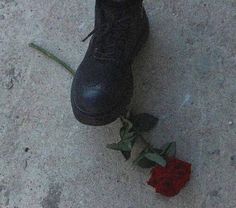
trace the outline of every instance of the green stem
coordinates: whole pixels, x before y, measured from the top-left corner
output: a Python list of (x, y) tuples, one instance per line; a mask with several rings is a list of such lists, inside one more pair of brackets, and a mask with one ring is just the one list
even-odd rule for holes
[(33, 43), (31, 43), (30, 42), (29, 47), (33, 48), (37, 50), (49, 58), (53, 60), (62, 66), (73, 76), (75, 75), (75, 70), (73, 70), (70, 66), (60, 59), (53, 54), (48, 51), (45, 49)]
[(152, 148), (152, 145), (148, 143), (144, 137), (143, 138), (142, 134), (138, 134), (138, 135), (141, 139), (144, 144), (145, 144), (145, 148), (144, 149), (148, 148)]

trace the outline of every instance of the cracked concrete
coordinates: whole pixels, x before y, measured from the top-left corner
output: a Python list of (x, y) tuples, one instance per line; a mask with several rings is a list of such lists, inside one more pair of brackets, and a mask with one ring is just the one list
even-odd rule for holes
[(118, 140), (118, 130), (120, 125), (118, 121), (104, 127), (90, 127), (82, 125), (75, 120), (72, 113), (69, 98), (71, 77), (59, 66), (27, 46), (31, 40), (53, 52), (72, 66), (76, 68), (82, 60), (88, 44), (79, 41), (93, 29), (94, 0), (52, 0), (0, 0), (0, 169), (0, 208), (94, 208), (174, 208), (236, 208), (236, 176), (236, 143), (235, 139), (236, 91), (236, 0), (146, 0), (145, 5), (150, 20), (151, 32), (149, 40), (134, 64), (135, 94), (132, 106), (138, 112), (148, 112), (160, 117), (160, 123), (153, 131), (146, 135), (156, 146), (172, 140), (177, 141), (177, 153), (179, 158), (187, 160), (193, 164), (193, 172), (191, 181), (179, 195), (169, 199), (156, 194), (145, 182), (149, 176), (148, 170), (143, 170), (132, 166), (131, 162), (125, 162), (120, 154), (106, 149), (105, 144)]

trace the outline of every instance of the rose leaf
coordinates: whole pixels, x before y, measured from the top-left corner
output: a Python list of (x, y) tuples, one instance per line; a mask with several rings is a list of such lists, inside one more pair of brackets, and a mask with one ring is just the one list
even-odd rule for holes
[(140, 132), (146, 132), (152, 130), (157, 124), (159, 120), (158, 118), (146, 113), (142, 113), (142, 114), (133, 115), (131, 119), (132, 124), (133, 122), (133, 127), (139, 131)]
[(130, 142), (122, 142), (122, 141), (118, 143), (109, 144), (108, 143), (107, 148), (114, 150), (123, 151), (131, 151), (132, 147), (132, 143)]
[(149, 160), (156, 163), (161, 166), (165, 167), (166, 165), (166, 161), (163, 157), (158, 154), (154, 153), (149, 153), (145, 154), (145, 157)]

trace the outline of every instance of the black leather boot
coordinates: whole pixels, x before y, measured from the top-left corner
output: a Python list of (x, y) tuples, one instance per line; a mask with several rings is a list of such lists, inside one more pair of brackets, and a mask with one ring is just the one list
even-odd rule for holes
[(149, 29), (148, 20), (144, 9), (142, 5), (142, 0), (125, 0), (120, 2), (116, 2), (111, 0), (96, 0), (95, 17), (95, 29), (88, 35), (92, 37), (88, 49), (84, 58), (75, 75), (72, 86), (71, 93), (71, 101), (74, 114), (79, 121), (85, 124), (98, 126), (107, 124), (115, 120), (126, 111), (126, 107), (131, 101), (133, 90), (133, 81), (131, 65), (135, 57), (147, 38)]

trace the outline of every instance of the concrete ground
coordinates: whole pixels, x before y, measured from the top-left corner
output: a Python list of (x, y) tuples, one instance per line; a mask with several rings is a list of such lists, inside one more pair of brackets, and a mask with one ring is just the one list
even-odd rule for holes
[(149, 176), (149, 171), (133, 167), (131, 162), (125, 162), (120, 153), (106, 149), (105, 144), (118, 141), (119, 120), (104, 127), (91, 127), (82, 125), (75, 120), (71, 110), (69, 95), (72, 77), (58, 65), (27, 46), (32, 41), (50, 50), (75, 68), (82, 60), (88, 44), (79, 41), (93, 29), (94, 0), (39, 0), (0, 0), (0, 208), (149, 208), (236, 208), (236, 55), (236, 0), (146, 0), (145, 5), (150, 20), (151, 32), (149, 40), (134, 64), (135, 92), (133, 107), (137, 112), (148, 112), (160, 117), (160, 123), (154, 130), (145, 136), (158, 146), (168, 141), (177, 140), (178, 157), (193, 164), (192, 179), (179, 195), (173, 198), (166, 198), (154, 193), (154, 190), (145, 183)]

